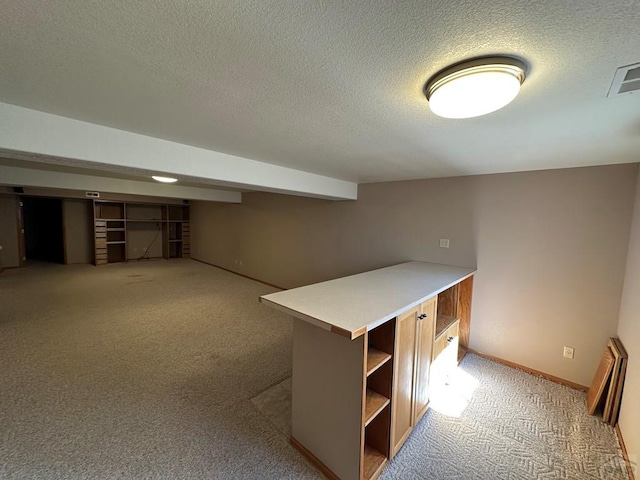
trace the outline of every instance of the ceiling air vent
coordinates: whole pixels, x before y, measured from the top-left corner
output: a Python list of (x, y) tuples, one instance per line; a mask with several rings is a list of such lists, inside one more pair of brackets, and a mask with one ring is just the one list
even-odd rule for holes
[(88, 198), (99, 198), (100, 196), (99, 192), (86, 192), (85, 195)]
[(606, 97), (614, 97), (619, 95), (628, 94), (640, 90), (640, 63), (639, 63), (617, 68), (612, 84)]

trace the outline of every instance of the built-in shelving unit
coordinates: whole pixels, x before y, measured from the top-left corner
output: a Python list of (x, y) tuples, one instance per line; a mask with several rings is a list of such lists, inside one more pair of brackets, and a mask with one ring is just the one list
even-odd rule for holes
[[(189, 205), (173, 205), (146, 203), (120, 202), (94, 200), (95, 261), (96, 265), (154, 258), (188, 258), (190, 254), (190, 236)], [(143, 246), (131, 248), (134, 242)]]
[(364, 382), (365, 386), (362, 425), (364, 437), (364, 442), (362, 454), (362, 478), (367, 480), (376, 477), (387, 462), (390, 455), (391, 410), (393, 368), (393, 358), (395, 339), (395, 322), (388, 322), (367, 333), (366, 378)]

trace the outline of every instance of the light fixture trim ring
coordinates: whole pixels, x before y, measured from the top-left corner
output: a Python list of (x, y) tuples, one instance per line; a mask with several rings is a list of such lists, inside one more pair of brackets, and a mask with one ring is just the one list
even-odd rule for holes
[(480, 57), (460, 62), (450, 66), (440, 71), (430, 78), (425, 85), (424, 90), (425, 97), (429, 100), (434, 92), (443, 85), (456, 79), (472, 74), (484, 72), (497, 72), (510, 74), (516, 78), (522, 86), (527, 74), (527, 65), (522, 61), (513, 57), (503, 56), (490, 56), (488, 57)]

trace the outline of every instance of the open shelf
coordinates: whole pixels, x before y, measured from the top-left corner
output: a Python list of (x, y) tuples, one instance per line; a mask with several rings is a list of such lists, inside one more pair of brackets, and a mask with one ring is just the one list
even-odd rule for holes
[(365, 443), (364, 452), (363, 479), (368, 479), (375, 478), (381, 471), (387, 462), (387, 457), (376, 449), (366, 444)]
[(125, 251), (125, 242), (120, 242), (116, 244), (107, 244), (107, 259), (108, 263), (115, 263), (124, 262), (126, 258)]
[(451, 316), (442, 314), (438, 314), (436, 321), (436, 326), (435, 337), (439, 336), (442, 332), (451, 326), (457, 319)]
[(117, 241), (107, 241), (106, 244), (109, 245), (123, 244), (127, 243), (123, 240), (119, 240)]
[(379, 368), (386, 362), (390, 360), (392, 357), (389, 353), (383, 352), (372, 347), (369, 346), (367, 356), (367, 376), (371, 375), (374, 372)]
[(124, 219), (119, 219), (121, 220), (106, 220), (106, 228), (109, 230), (125, 229), (125, 223)]
[(183, 222), (181, 221), (189, 222), (189, 210), (187, 205), (168, 205), (167, 212), (168, 220), (178, 222)]
[(365, 408), (365, 419), (364, 423), (366, 427), (390, 402), (390, 400), (384, 396), (372, 390), (367, 389), (366, 395)]
[(118, 230), (111, 229), (107, 229), (107, 233), (106, 237), (107, 243), (111, 243), (122, 242), (124, 243), (125, 239), (125, 233), (124, 229), (116, 229)]
[(124, 203), (118, 202), (98, 202), (94, 202), (94, 216), (96, 219), (115, 220), (122, 220), (125, 216), (125, 207)]

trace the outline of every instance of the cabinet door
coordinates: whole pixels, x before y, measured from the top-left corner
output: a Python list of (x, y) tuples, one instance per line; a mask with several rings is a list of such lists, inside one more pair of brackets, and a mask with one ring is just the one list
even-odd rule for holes
[(435, 332), (435, 325), (437, 306), (437, 296), (421, 305), (421, 311), (417, 321), (416, 336), (415, 374), (414, 387), (414, 424), (418, 422), (426, 412), (429, 400), (429, 390), (430, 370)]
[(396, 322), (396, 330), (394, 354), (394, 368), (392, 402), (391, 445), (391, 459), (400, 448), (411, 431), (413, 426), (413, 388), (416, 327), (419, 308), (416, 307), (398, 316)]

